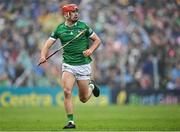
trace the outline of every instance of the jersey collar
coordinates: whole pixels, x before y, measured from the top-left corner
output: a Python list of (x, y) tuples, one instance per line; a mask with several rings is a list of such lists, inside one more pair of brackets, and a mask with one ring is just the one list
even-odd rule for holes
[(78, 21), (76, 22), (72, 25), (71, 26), (67, 25), (66, 21), (65, 24), (64, 22), (65, 26), (70, 27), (76, 26)]

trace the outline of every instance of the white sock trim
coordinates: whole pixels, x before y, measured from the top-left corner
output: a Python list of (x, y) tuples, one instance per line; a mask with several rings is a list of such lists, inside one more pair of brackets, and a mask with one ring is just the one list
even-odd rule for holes
[(93, 84), (89, 84), (89, 87), (93, 90), (94, 89), (94, 85)]
[(70, 122), (73, 124), (74, 124), (74, 121), (67, 121)]

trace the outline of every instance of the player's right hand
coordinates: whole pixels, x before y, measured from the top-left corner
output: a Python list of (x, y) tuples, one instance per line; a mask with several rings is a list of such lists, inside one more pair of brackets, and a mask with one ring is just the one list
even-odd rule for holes
[(46, 62), (46, 60), (47, 62), (46, 57), (40, 57), (39, 62), (41, 64)]

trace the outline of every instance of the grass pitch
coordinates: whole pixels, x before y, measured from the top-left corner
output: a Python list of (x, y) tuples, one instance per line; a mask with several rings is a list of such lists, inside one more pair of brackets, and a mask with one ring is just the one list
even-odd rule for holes
[[(131, 131), (129, 130), (138, 131), (149, 131), (156, 130), (154, 131), (175, 130), (180, 131), (180, 106), (169, 105), (167, 106), (108, 106), (90, 106), (85, 105), (81, 106), (75, 106), (75, 120), (77, 128), (73, 130), (80, 131), (117, 131), (122, 130)], [(32, 108), (0, 108), (0, 131), (12, 131), (10, 130), (19, 131), (35, 131), (33, 130), (40, 131), (63, 131), (62, 127), (66, 124), (66, 118), (64, 109), (61, 107), (34, 107)]]

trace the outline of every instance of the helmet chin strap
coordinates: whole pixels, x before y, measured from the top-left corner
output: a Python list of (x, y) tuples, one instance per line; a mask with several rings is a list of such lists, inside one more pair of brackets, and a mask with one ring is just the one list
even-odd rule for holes
[(71, 18), (69, 17), (71, 17), (69, 12), (66, 12), (68, 13), (64, 16), (67, 20)]

